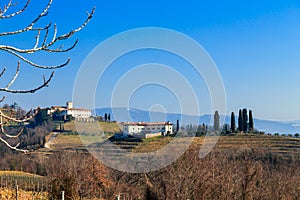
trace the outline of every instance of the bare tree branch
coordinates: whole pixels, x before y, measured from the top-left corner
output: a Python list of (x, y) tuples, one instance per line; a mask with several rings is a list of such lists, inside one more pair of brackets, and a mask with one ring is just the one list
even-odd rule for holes
[(54, 71), (53, 71), (50, 76), (46, 81), (44, 79), (44, 83), (41, 85), (33, 89), (25, 90), (13, 90), (6, 88), (0, 88), (0, 92), (1, 91), (12, 93), (33, 93), (43, 88), (43, 87), (47, 87), (49, 83), (53, 77), (54, 75)]
[[(77, 45), (78, 39), (69, 46), (65, 48), (63, 44), (58, 47), (54, 47), (60, 42), (68, 39), (81, 30), (89, 23), (94, 14), (95, 8), (93, 8), (90, 14), (88, 13), (85, 21), (77, 28), (72, 30), (65, 34), (57, 36), (58, 29), (56, 24), (50, 23), (43, 27), (37, 27), (36, 25), (40, 20), (48, 15), (48, 12), (52, 4), (53, 0), (49, 0), (45, 7), (29, 24), (18, 30), (12, 31), (0, 32), (0, 37), (19, 35), (28, 32), (33, 32), (34, 38), (33, 48), (20, 48), (7, 44), (0, 44), (0, 51), (5, 52), (14, 56), (19, 59), (15, 73), (8, 84), (4, 87), (0, 87), (0, 92), (17, 93), (33, 93), (43, 88), (48, 86), (54, 75), (54, 70), (47, 79), (43, 75), (43, 83), (40, 85), (32, 89), (23, 90), (17, 89), (11, 89), (19, 75), (21, 66), (20, 61), (26, 63), (35, 68), (48, 69), (54, 69), (63, 67), (70, 63), (70, 59), (61, 64), (51, 65), (47, 66), (47, 65), (38, 64), (30, 59), (29, 55), (42, 51), (50, 53), (61, 53), (70, 51)], [(15, 134), (12, 135), (5, 132), (4, 128), (8, 122), (23, 124), (27, 122), (35, 116), (37, 112), (32, 115), (30, 110), (25, 116), (19, 119), (4, 114), (0, 108), (0, 141), (8, 147), (14, 150), (26, 153), (29, 151), (18, 148), (19, 144), (15, 145), (10, 144), (6, 139), (9, 138), (17, 139), (23, 132), (23, 128)], [(9, 10), (13, 7), (18, 5), (13, 3), (13, 0), (11, 0), (1, 9), (0, 7), (0, 19), (10, 19), (26, 11), (30, 4), (31, 0), (27, 0), (25, 5), (15, 12), (9, 14)], [(5, 73), (7, 68), (3, 68), (0, 74), (0, 79)], [(2, 103), (5, 99), (4, 95), (0, 101)], [(49, 38), (50, 31), (54, 34)]]
[(25, 153), (27, 153), (30, 151), (26, 150), (20, 149), (17, 147), (21, 144), (19, 142), (17, 145), (13, 146), (9, 144), (6, 140), (0, 137), (0, 141), (6, 145), (8, 147), (13, 150)]

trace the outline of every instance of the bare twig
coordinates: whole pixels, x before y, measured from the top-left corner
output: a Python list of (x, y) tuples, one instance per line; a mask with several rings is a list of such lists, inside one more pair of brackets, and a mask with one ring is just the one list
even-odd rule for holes
[(45, 82), (44, 80), (44, 83), (37, 87), (33, 89), (25, 90), (13, 90), (6, 88), (0, 88), (0, 92), (1, 91), (12, 93), (33, 93), (43, 88), (44, 87), (48, 86), (49, 82), (50, 82), (54, 75), (54, 71), (53, 71), (50, 76)]
[(10, 1), (6, 7), (5, 5), (3, 12), (0, 12), (0, 19), (9, 18), (13, 17), (20, 14), (21, 13), (25, 11), (28, 6), (30, 2), (30, 0), (28, 0), (23, 8), (16, 12), (9, 15), (4, 16), (6, 15), (5, 14), (12, 5), (12, 0), (10, 0)]

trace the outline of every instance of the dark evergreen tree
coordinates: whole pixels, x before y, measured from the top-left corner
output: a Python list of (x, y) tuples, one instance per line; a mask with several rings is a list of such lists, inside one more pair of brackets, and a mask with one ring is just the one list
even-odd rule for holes
[(229, 124), (224, 124), (222, 132), (222, 134), (226, 134), (225, 135), (230, 133), (230, 128)]
[(38, 126), (44, 124), (42, 123), (49, 121), (47, 120), (51, 120), (51, 117), (47, 114), (47, 110), (43, 109), (42, 109), (40, 110), (39, 110), (37, 114), (34, 117), (34, 126)]
[(252, 132), (254, 128), (253, 116), (252, 115), (252, 110), (249, 110), (249, 131)]
[(198, 125), (196, 133), (196, 136), (200, 136), (203, 135), (203, 129), (201, 125)]
[(220, 116), (218, 112), (219, 111), (215, 111), (214, 118), (214, 131), (215, 131), (219, 130), (220, 126)]
[(110, 112), (107, 117), (107, 120), (110, 122), (111, 121)]
[(202, 125), (204, 133), (208, 132), (207, 131), (207, 127), (204, 122)]
[(108, 116), (106, 112), (104, 116), (104, 121), (106, 122), (108, 118)]
[(176, 132), (180, 131), (179, 130), (179, 120), (177, 118), (176, 128)]
[(243, 130), (243, 122), (242, 111), (240, 108), (239, 112), (238, 121), (238, 128), (239, 132), (242, 132)]
[(231, 114), (231, 132), (233, 132), (234, 133), (236, 129), (235, 115), (233, 111)]
[(243, 126), (243, 131), (246, 133), (248, 130), (248, 115), (247, 110), (248, 109), (244, 108), (242, 113), (243, 119), (242, 128)]

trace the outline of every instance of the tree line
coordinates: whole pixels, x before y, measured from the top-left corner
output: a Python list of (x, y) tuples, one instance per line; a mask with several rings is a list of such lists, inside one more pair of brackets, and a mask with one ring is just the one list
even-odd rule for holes
[[(252, 110), (249, 110), (249, 116), (248, 113), (247, 108), (245, 108), (239, 110), (238, 123), (238, 127), (236, 127), (236, 118), (234, 112), (231, 113), (230, 129), (229, 126), (230, 125), (226, 124), (224, 125), (223, 130), (233, 132), (231, 133), (235, 133), (237, 131), (246, 133), (255, 131), (254, 130), (254, 126), (253, 115)], [(220, 129), (220, 116), (218, 112), (219, 111), (215, 111), (214, 118), (214, 126), (213, 124), (214, 131), (216, 131)]]
[(104, 113), (104, 115), (102, 116), (97, 116), (94, 118), (98, 121), (103, 122), (111, 122), (111, 117), (110, 113)]

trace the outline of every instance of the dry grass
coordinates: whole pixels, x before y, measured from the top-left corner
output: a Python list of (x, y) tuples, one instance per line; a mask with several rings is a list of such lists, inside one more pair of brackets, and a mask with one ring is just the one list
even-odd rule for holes
[[(18, 193), (18, 200), (24, 200), (35, 199), (44, 200), (48, 199), (48, 193), (44, 192), (39, 193), (28, 191), (19, 190)], [(16, 199), (16, 195), (15, 190), (4, 188), (0, 188), (0, 199), (3, 200), (14, 200)]]
[(25, 172), (19, 171), (0, 171), (0, 176), (6, 176), (4, 175), (11, 176), (20, 176), (25, 177), (23, 176), (30, 177), (43, 177), (41, 176)]
[(75, 149), (82, 148), (84, 146), (79, 136), (80, 135), (69, 135), (59, 134), (56, 139), (55, 139), (51, 145), (52, 148), (55, 149)]

